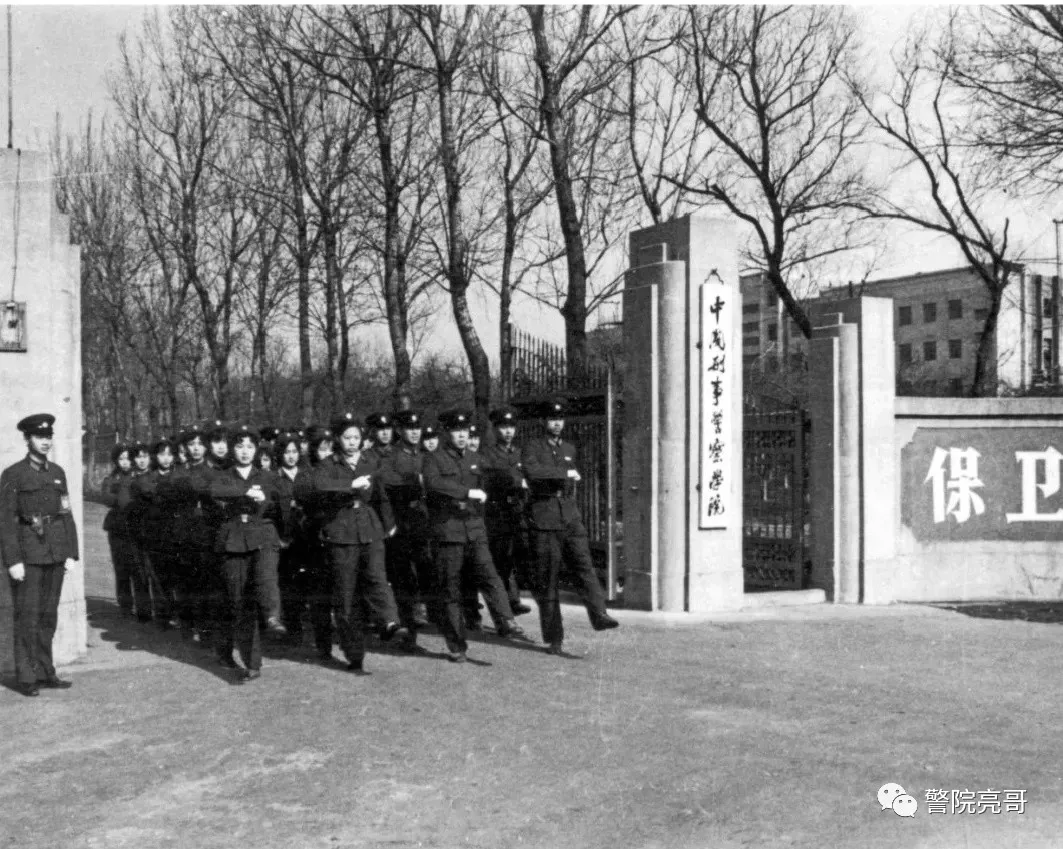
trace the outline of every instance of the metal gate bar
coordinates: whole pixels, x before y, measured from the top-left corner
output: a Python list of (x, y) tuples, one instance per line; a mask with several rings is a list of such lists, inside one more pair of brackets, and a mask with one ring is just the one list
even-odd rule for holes
[(744, 424), (743, 560), (746, 587), (750, 589), (802, 589), (808, 546), (806, 498), (807, 486), (806, 430), (808, 417), (799, 409), (777, 412), (746, 412)]

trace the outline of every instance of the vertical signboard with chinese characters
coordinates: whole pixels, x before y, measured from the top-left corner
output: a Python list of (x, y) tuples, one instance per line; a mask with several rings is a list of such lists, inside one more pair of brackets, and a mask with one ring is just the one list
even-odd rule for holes
[(700, 436), (699, 527), (703, 529), (726, 529), (739, 519), (741, 506), (733, 503), (733, 481), (729, 480), (732, 446), (730, 442), (733, 408), (741, 399), (737, 397), (736, 380), (741, 363), (731, 345), (734, 310), (737, 291), (714, 277), (702, 284), (700, 291), (701, 363), (700, 393), (701, 397)]

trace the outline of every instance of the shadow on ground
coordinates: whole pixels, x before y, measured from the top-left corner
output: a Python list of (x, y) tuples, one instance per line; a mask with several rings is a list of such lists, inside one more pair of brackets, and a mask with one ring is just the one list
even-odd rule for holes
[(970, 617), (979, 618), (1007, 620), (1018, 620), (1037, 623), (1056, 624), (1063, 624), (1063, 601), (1056, 602), (1032, 601), (998, 601), (1000, 602), (948, 603), (940, 603), (932, 606), (960, 613)]

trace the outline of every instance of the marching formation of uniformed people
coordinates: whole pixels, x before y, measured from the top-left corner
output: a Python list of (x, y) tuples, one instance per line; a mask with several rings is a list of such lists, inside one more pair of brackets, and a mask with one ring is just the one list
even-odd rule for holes
[[(595, 630), (617, 628), (590, 559), (587, 533), (572, 495), (580, 476), (575, 446), (563, 439), (564, 405), (553, 401), (541, 411), (547, 435), (522, 445), (516, 440), (518, 416), (511, 408), (491, 412), (494, 443), (483, 451), (469, 411), (448, 411), (431, 427), (419, 412), (373, 413), (362, 423), (350, 412), (324, 426), (288, 429), (216, 422), (190, 427), (173, 437), (114, 447), (112, 471), (102, 485), (118, 606), (127, 616), (173, 629), (215, 655), (243, 683), (261, 677), (262, 637), (302, 645), (306, 618), (320, 662), (333, 663), (333, 643), (338, 642), (349, 671), (363, 675), (368, 632), (411, 653), (421, 653), (417, 634), (431, 623), (443, 636), (452, 662), (466, 662), (469, 630), (480, 630), (484, 606), (502, 638), (526, 638), (515, 617), (532, 611), (520, 598), (522, 581), (538, 604), (543, 640), (551, 653), (562, 654), (563, 636), (558, 584), (564, 566), (572, 573)], [(4, 471), (0, 486), (0, 553), (10, 575), (15, 601), (15, 650), (20, 690), (34, 696), (41, 687), (69, 687), (56, 676), (50, 653), (64, 566), (78, 557), (64, 471), (47, 460), (55, 418), (42, 414), (19, 422), (30, 450), (26, 459)]]

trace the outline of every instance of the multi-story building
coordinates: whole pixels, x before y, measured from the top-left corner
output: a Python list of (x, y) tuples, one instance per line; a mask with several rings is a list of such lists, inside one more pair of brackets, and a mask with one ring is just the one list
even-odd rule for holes
[[(982, 281), (969, 266), (866, 282), (860, 286), (831, 289), (801, 303), (812, 317), (829, 314), (829, 301), (860, 294), (893, 299), (895, 307), (894, 318), (898, 394), (958, 396), (969, 393), (974, 378), (975, 358), (991, 300)], [(1027, 274), (1020, 267), (1005, 293), (992, 343), (989, 382), (1005, 389), (1023, 390), (1045, 383), (1059, 385), (1059, 279)], [(748, 368), (758, 365), (772, 370), (801, 363), (807, 349), (806, 340), (760, 273), (742, 276), (743, 316), (743, 364)]]

